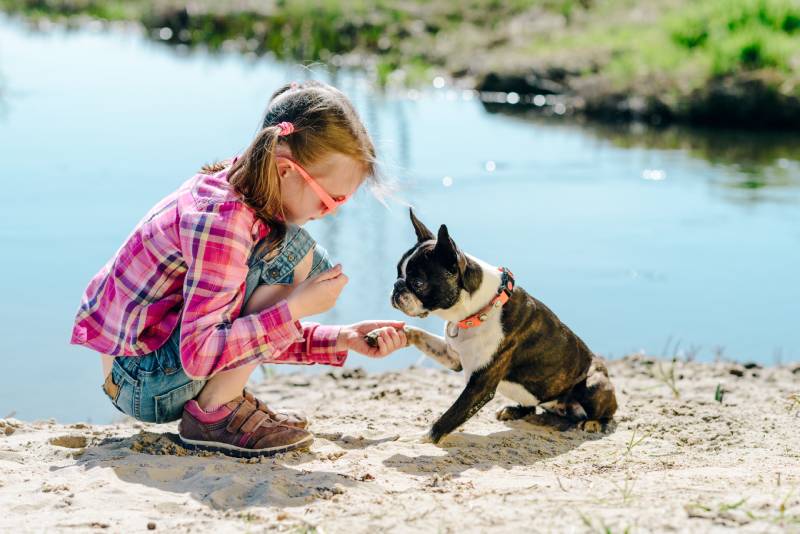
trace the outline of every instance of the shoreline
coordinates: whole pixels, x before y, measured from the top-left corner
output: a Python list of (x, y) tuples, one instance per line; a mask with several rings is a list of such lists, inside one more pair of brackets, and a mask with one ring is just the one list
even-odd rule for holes
[(459, 373), (423, 368), (373, 374), (350, 368), (317, 375), (280, 374), (253, 387), (258, 396), (276, 406), (303, 409), (311, 416), (315, 442), (310, 450), (256, 460), (239, 460), (214, 454), (199, 456), (183, 449), (171, 439), (177, 425), (148, 425), (130, 420), (111, 425), (65, 424), (0, 419), (0, 503), (6, 512), (0, 519), (0, 529), (77, 529), (81, 531), (137, 529), (194, 529), (360, 532), (388, 529), (404, 531), (480, 531), (490, 528), (512, 531), (535, 524), (540, 531), (642, 531), (715, 532), (719, 531), (770, 532), (800, 531), (800, 450), (796, 438), (800, 414), (800, 364), (760, 368), (728, 363), (669, 362), (638, 355), (607, 362), (621, 407), (606, 433), (594, 434), (573, 429), (562, 431), (522, 421), (501, 424), (493, 413), (507, 403), (500, 395), (438, 447), (415, 439), (455, 399), (463, 383)]

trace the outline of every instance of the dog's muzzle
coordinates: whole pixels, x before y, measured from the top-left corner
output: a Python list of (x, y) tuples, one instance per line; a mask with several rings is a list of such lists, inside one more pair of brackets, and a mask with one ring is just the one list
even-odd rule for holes
[(421, 301), (408, 289), (404, 279), (399, 279), (395, 282), (391, 298), (392, 306), (397, 309), (410, 316), (421, 317), (426, 317), (429, 312), (423, 308)]
[(399, 279), (395, 282), (391, 298), (392, 306), (403, 311), (401, 304), (402, 294), (407, 291), (407, 287), (404, 279)]

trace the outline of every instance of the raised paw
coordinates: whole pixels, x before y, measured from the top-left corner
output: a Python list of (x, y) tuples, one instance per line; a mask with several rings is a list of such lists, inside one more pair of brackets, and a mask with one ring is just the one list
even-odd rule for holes
[(596, 433), (602, 431), (602, 426), (600, 422), (596, 420), (587, 420), (582, 422), (578, 425), (583, 431), (591, 433)]
[(378, 347), (379, 330), (374, 330), (364, 335), (364, 340), (370, 347), (374, 348)]

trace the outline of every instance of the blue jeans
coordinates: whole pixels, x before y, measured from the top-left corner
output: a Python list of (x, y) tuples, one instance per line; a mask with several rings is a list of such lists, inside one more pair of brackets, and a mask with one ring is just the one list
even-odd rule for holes
[[(205, 385), (205, 380), (191, 380), (183, 370), (179, 352), (180, 327), (178, 327), (164, 345), (152, 353), (139, 357), (115, 357), (111, 372), (102, 388), (117, 409), (123, 413), (143, 422), (164, 423), (180, 419), (184, 404), (197, 396)], [(249, 268), (243, 305), (247, 302), (255, 289), (261, 285), (292, 284), (294, 280), (294, 269), (313, 247), (313, 260), (309, 278), (332, 267), (325, 250), (317, 245), (305, 230), (296, 226), (289, 226), (279, 253), (270, 259), (264, 259), (267, 251), (262, 242), (257, 245), (248, 263)]]

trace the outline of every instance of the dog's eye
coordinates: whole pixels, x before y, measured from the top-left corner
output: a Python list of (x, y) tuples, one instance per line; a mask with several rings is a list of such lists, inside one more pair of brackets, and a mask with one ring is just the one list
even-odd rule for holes
[(413, 279), (412, 278), (411, 283), (412, 288), (417, 290), (421, 289), (425, 286), (425, 282), (420, 279)]

